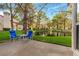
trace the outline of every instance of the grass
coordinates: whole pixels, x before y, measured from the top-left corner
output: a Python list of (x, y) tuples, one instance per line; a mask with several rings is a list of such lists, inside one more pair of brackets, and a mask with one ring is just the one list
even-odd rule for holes
[[(33, 36), (33, 40), (37, 40), (38, 41), (50, 43), (55, 44), (63, 45), (69, 47), (71, 47), (71, 36), (64, 36), (66, 37), (62, 36), (57, 36), (59, 37), (55, 36)], [(2, 41), (6, 41), (10, 40), (9, 34), (10, 36), (9, 31), (0, 31), (0, 43), (4, 42)], [(17, 35), (20, 35), (24, 33), (21, 31), (16, 31), (17, 33)]]
[(65, 46), (70, 47), (71, 47), (71, 36), (64, 36), (66, 37), (62, 36), (33, 36), (33, 40), (35, 40), (48, 43), (56, 44)]
[(9, 32), (7, 31), (0, 31), (0, 41), (7, 40), (9, 40)]
[[(10, 36), (9, 31), (0, 31), (0, 42), (5, 41), (10, 39)], [(21, 35), (22, 33), (22, 31), (16, 31), (17, 35)]]

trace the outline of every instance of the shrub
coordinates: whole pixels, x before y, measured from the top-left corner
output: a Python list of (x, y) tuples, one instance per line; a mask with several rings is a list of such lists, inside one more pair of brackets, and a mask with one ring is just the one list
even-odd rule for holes
[(47, 34), (48, 33), (48, 29), (42, 29), (44, 28), (40, 29), (36, 29), (35, 31), (35, 35), (40, 35)]
[(47, 34), (47, 36), (56, 36), (53, 34)]
[(3, 28), (4, 31), (9, 31), (11, 29), (9, 28)]

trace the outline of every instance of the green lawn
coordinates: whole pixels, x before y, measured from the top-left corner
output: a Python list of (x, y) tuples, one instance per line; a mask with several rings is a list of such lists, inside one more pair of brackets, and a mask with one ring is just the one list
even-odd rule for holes
[[(3, 41), (11, 39), (10, 38), (10, 36), (9, 31), (0, 31), (0, 42)], [(22, 31), (17, 31), (17, 35), (23, 34), (22, 33)]]
[(46, 37), (40, 36), (33, 36), (33, 40), (37, 40), (38, 41), (50, 43), (55, 44), (63, 45), (69, 47), (71, 47), (71, 36), (64, 36), (66, 37), (62, 36), (57, 36), (59, 37), (55, 36), (44, 36)]
[[(42, 41), (40, 42), (45, 42), (49, 43), (62, 45), (70, 47), (71, 45), (71, 36), (64, 36), (66, 37), (62, 36), (57, 36), (59, 37), (55, 36), (33, 36), (33, 40)], [(5, 41), (6, 39), (6, 41), (10, 39), (9, 36), (9, 32), (7, 31), (4, 31), (0, 32), (0, 42)], [(24, 32), (21, 31), (17, 31), (17, 35), (20, 35)]]

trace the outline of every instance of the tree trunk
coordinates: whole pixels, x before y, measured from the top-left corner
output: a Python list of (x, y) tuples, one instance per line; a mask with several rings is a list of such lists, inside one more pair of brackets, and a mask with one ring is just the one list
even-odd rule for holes
[(64, 20), (64, 37), (65, 35), (65, 18)]
[[(57, 22), (57, 31), (58, 29), (58, 20)], [(57, 37), (58, 35), (58, 30), (57, 32)]]
[(12, 10), (12, 6), (10, 2), (10, 7), (11, 19), (11, 28), (14, 29), (13, 23), (13, 19)]
[(37, 28), (39, 31), (40, 27), (40, 16), (38, 16), (37, 21)]
[(13, 18), (11, 14), (11, 28), (14, 29), (13, 22)]
[(27, 30), (27, 19), (28, 21), (27, 14), (27, 10), (25, 6), (24, 14), (23, 23), (23, 29), (25, 34)]
[(26, 32), (27, 28), (27, 22), (26, 13), (24, 13), (23, 23), (23, 27), (24, 33)]

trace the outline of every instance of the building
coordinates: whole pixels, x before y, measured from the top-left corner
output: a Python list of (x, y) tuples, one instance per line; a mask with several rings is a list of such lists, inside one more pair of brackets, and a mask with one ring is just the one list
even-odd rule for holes
[[(3, 28), (9, 28), (7, 29), (11, 28), (11, 18), (9, 13), (8, 12), (4, 12), (4, 13), (3, 17), (1, 14), (0, 17), (0, 30), (3, 30)], [(13, 23), (14, 29), (21, 30), (22, 30), (23, 26), (21, 25), (17, 19), (13, 19)]]
[(72, 8), (72, 49), (74, 54), (72, 55), (78, 55), (79, 57), (79, 25), (77, 21), (77, 3), (73, 3)]
[(2, 22), (3, 17), (4, 16), (0, 15), (0, 30), (3, 30), (3, 24), (2, 26), (3, 20)]

